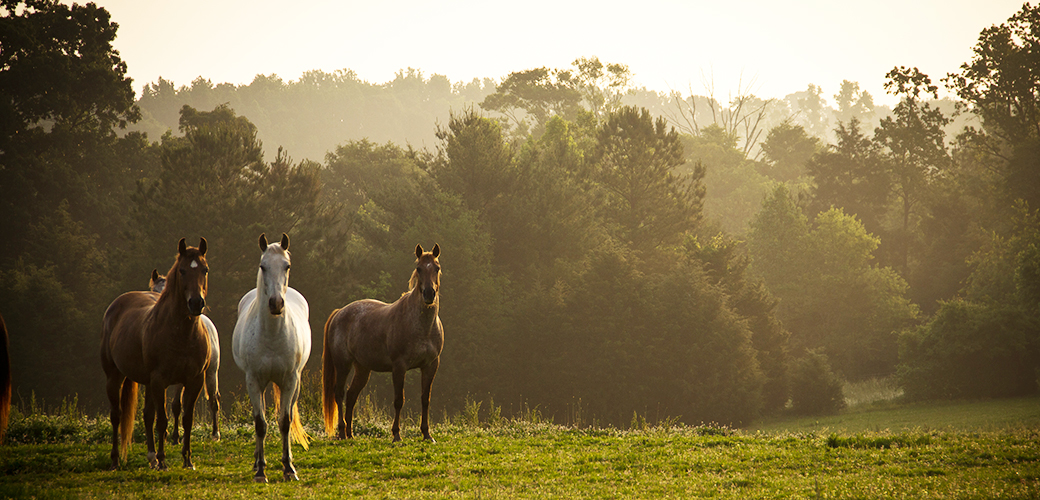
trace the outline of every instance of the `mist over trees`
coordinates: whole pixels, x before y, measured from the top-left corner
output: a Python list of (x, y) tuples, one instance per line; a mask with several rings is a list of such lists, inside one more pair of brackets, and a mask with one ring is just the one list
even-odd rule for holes
[[(743, 87), (723, 102), (713, 91), (663, 94), (633, 87), (626, 65), (582, 56), (567, 68), (534, 68), (463, 84), (408, 68), (383, 85), (363, 82), (350, 70), (308, 72), (295, 82), (259, 74), (250, 85), (150, 82), (136, 101), (123, 61), (112, 47), (118, 28), (102, 8), (43, 1), (3, 3), (0, 28), (0, 186), (5, 244), (0, 250), (0, 308), (11, 334), (16, 395), (55, 403), (75, 393), (87, 405), (101, 406), (104, 390), (97, 354), (102, 313), (119, 292), (144, 289), (151, 269), (166, 272), (180, 237), (209, 239), (209, 309), (227, 349), (239, 298), (255, 285), (258, 233), (289, 232), (294, 243), (292, 284), (310, 301), (317, 354), (322, 324), (333, 310), (361, 297), (392, 301), (405, 291), (417, 244), (442, 247), (442, 315), (446, 340), (434, 402), (455, 413), (469, 400), (492, 401), (506, 412), (535, 412), (561, 421), (623, 425), (636, 418), (742, 424), (789, 407), (807, 414), (841, 409), (840, 382), (896, 376), (909, 399), (1035, 395), (1040, 364), (1040, 114), (1037, 110), (1040, 10), (1027, 5), (1003, 24), (981, 32), (972, 60), (941, 80), (960, 100), (938, 99), (938, 83), (914, 67), (893, 67), (885, 88), (901, 101), (890, 110), (846, 80), (830, 95), (815, 84), (783, 98), (761, 99)], [(234, 394), (243, 375), (226, 362), (221, 384)], [(388, 381), (374, 376), (370, 391), (385, 399)]]

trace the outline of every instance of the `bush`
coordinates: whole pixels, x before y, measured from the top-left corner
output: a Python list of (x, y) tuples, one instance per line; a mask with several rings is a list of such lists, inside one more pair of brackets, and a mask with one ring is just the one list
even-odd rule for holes
[(811, 415), (834, 414), (845, 408), (845, 401), (842, 389), (843, 385), (841, 381), (833, 372), (827, 357), (820, 349), (806, 351), (806, 355), (796, 361), (791, 373), (792, 406), (794, 411), (801, 414)]
[(907, 398), (915, 400), (1014, 397), (1035, 394), (1037, 390), (1037, 369), (1040, 365), (1039, 329), (1036, 319), (1021, 308), (1013, 305), (984, 304), (963, 300), (956, 300), (943, 303), (933, 319), (927, 324), (901, 336), (899, 378)]

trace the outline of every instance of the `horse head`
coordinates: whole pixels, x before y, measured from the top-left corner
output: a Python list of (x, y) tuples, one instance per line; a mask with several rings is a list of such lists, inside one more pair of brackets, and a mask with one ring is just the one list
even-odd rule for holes
[(436, 301), (440, 285), (440, 266), (438, 258), (440, 252), (439, 245), (436, 243), (431, 252), (424, 252), (421, 246), (417, 244), (415, 249), (416, 259), (416, 269), (412, 276), (410, 287), (413, 288), (417, 287), (426, 305), (432, 305)]
[(153, 292), (161, 293), (165, 287), (166, 283), (166, 279), (165, 276), (158, 274), (157, 269), (153, 269), (150, 280), (149, 285), (149, 289)]
[(166, 276), (167, 284), (176, 291), (183, 291), (190, 316), (196, 317), (202, 314), (206, 304), (206, 298), (208, 287), (208, 266), (205, 256), (207, 249), (207, 242), (205, 238), (200, 238), (200, 243), (198, 247), (187, 247), (184, 237), (179, 242), (179, 254), (173, 268)]
[(291, 263), (291, 255), (288, 251), (289, 245), (289, 237), (284, 232), (280, 242), (269, 244), (266, 235), (262, 233), (259, 238), (260, 249), (264, 252), (261, 259), (257, 282), (258, 300), (267, 299), (268, 307), (271, 314), (276, 316), (284, 313), (285, 303), (285, 298), (288, 288), (288, 281)]

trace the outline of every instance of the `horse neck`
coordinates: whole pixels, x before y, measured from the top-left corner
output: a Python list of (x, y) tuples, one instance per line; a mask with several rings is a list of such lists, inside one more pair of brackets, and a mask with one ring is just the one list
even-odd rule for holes
[(409, 291), (403, 301), (407, 308), (416, 319), (423, 331), (429, 331), (434, 324), (439, 313), (439, 294), (435, 298), (433, 304), (429, 305), (425, 304), (417, 286)]
[[(192, 327), (197, 325), (202, 329), (198, 315), (194, 317), (190, 315), (187, 304), (182, 297), (178, 297), (173, 288), (168, 286), (160, 296), (152, 310), (152, 315), (159, 324), (166, 325), (174, 325), (178, 327), (173, 331), (184, 331), (189, 328), (193, 331), (198, 329)], [(169, 280), (166, 284), (170, 285)]]

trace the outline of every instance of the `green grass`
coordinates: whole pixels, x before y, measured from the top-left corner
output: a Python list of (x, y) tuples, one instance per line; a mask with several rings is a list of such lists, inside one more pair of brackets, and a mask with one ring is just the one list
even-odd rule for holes
[[(856, 410), (829, 419), (774, 421), (753, 429), (733, 430), (716, 427), (654, 427), (638, 430), (579, 428), (501, 418), (493, 425), (464, 415), (433, 426), (437, 444), (422, 443), (414, 422), (406, 422), (403, 444), (390, 444), (387, 421), (371, 414), (359, 424), (360, 436), (346, 443), (316, 436), (309, 450), (293, 447), (301, 482), (284, 484), (280, 477), (278, 436), (267, 438), (270, 485), (252, 484), (252, 428), (231, 422), (219, 444), (208, 441), (203, 430), (194, 435), (195, 472), (180, 469), (178, 449), (171, 450), (171, 471), (151, 471), (146, 465), (143, 440), (136, 440), (127, 464), (117, 471), (106, 471), (109, 448), (86, 417), (80, 417), (88, 431), (58, 435), (51, 444), (7, 445), (0, 448), (0, 497), (75, 498), (396, 498), (1038, 498), (1040, 488), (1040, 399), (938, 404)], [(13, 434), (26, 435), (19, 423), (12, 423)]]

